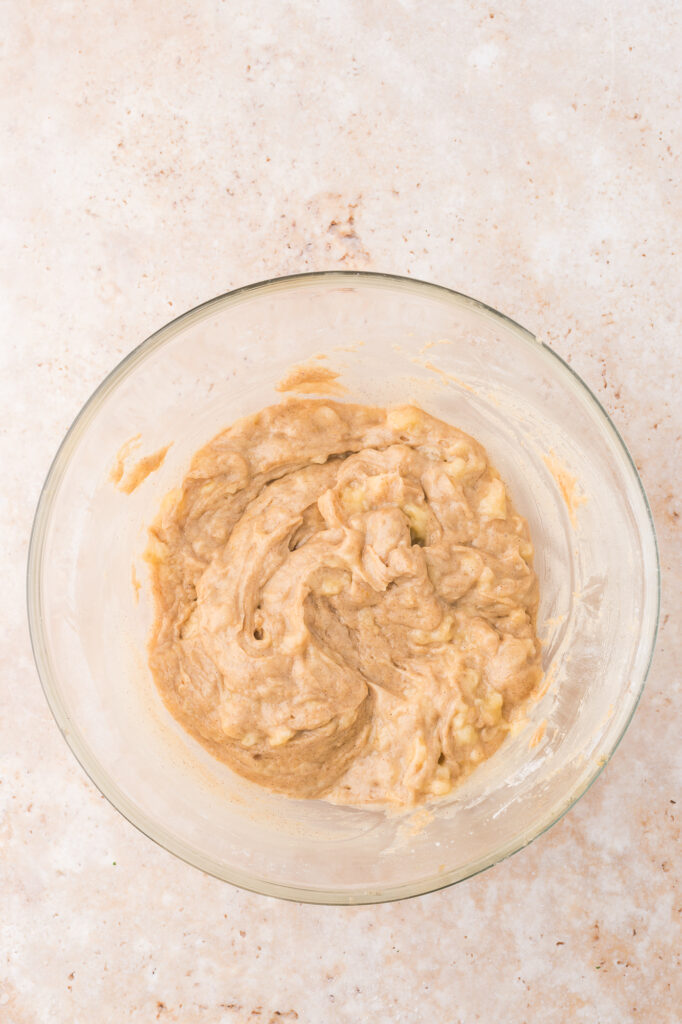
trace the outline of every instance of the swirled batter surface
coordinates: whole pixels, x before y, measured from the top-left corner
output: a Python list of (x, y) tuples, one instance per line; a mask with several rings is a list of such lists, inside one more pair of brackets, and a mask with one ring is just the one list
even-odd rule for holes
[(293, 399), (236, 422), (197, 453), (181, 489), (169, 495), (151, 531), (148, 553), (156, 611), (148, 655), (155, 681), (169, 710), (196, 739), (240, 774), (277, 792), (356, 805), (383, 803), (408, 806), (445, 793), (495, 751), (541, 679), (540, 648), (535, 629), (538, 592), (527, 522), (515, 512), (502, 480), (475, 439), (414, 407), (378, 408), (327, 401)]

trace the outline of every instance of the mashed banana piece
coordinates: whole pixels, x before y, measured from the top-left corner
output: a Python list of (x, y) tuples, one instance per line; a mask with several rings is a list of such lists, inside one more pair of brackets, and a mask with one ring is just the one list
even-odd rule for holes
[(477, 441), (415, 407), (377, 408), (321, 400), (291, 399), (236, 422), (197, 453), (182, 487), (168, 496), (151, 530), (147, 553), (157, 614), (149, 645), (149, 664), (166, 706), (190, 734), (238, 773), (281, 794), (358, 805), (387, 803), (405, 807), (445, 793), (495, 751), (541, 679), (540, 648), (535, 629), (538, 591), (527, 522), (515, 513), (503, 483)]

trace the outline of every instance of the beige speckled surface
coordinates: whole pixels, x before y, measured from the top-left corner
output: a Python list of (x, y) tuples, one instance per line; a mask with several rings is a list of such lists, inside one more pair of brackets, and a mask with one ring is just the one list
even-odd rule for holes
[[(499, 6), (437, 0), (216, 3), (9, 3), (4, 6), (1, 165), (7, 213), (2, 227), (3, 311), (0, 436), (3, 665), (0, 685), (0, 1019), (4, 1024), (164, 1022), (223, 1024), (354, 1022), (574, 1022), (679, 1021), (682, 936), (679, 623), (679, 467), (682, 24), (674, 2), (515, 2)], [(31, 659), (24, 614), (23, 577), (32, 512), (50, 459), (69, 422), (99, 380), (122, 355), (169, 318), (218, 292), (268, 276), (333, 266), (380, 269), (435, 280), (479, 297), (530, 327), (559, 351), (596, 391), (627, 440), (650, 495), (659, 534), (664, 580), (663, 630), (639, 713), (615, 758), (581, 803), (546, 835), (515, 857), (459, 887), (410, 902), (365, 909), (329, 909), (280, 903), (238, 891), (176, 861), (129, 826), (88, 783), (50, 718)]]

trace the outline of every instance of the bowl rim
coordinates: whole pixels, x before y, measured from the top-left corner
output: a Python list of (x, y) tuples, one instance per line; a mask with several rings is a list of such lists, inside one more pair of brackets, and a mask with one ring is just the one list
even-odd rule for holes
[[(80, 409), (63, 438), (50, 465), (38, 499), (29, 542), (26, 578), (27, 617), (34, 661), (45, 697), (62, 736), (90, 781), (127, 821), (165, 850), (206, 873), (248, 891), (292, 901), (326, 905), (365, 905), (395, 901), (438, 891), (479, 874), (529, 845), (556, 824), (592, 786), (621, 743), (640, 701), (652, 663), (660, 617), (660, 559), (653, 515), (636, 465), (618, 429), (593, 391), (560, 355), (511, 318), (483, 302), (448, 287), (415, 278), (374, 271), (330, 270), (306, 272), (267, 279), (224, 292), (177, 316), (139, 343), (108, 373)], [(43, 628), (42, 603), (42, 570), (44, 545), (55, 497), (74, 448), (95, 412), (111, 391), (146, 357), (176, 336), (179, 331), (213, 313), (258, 295), (320, 284), (347, 284), (351, 281), (403, 289), (475, 311), (495, 321), (518, 337), (519, 341), (540, 350), (544, 358), (564, 375), (567, 383), (590, 402), (623, 455), (638, 487), (646, 514), (655, 560), (644, 568), (645, 590), (655, 603), (647, 638), (649, 652), (622, 728), (585, 777), (580, 779), (558, 811), (553, 807), (529, 833), (517, 837), (471, 865), (397, 885), (379, 888), (363, 886), (336, 890), (277, 882), (221, 865), (199, 853), (156, 822), (146, 820), (144, 812), (121, 791), (80, 734), (61, 699)]]

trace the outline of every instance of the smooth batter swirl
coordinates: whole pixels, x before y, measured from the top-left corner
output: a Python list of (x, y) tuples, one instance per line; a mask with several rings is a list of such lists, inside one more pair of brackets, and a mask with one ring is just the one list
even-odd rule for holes
[(154, 679), (169, 710), (196, 739), (240, 774), (277, 792), (359, 805), (376, 803), (411, 804), (446, 793), (501, 744), (511, 723), (541, 679), (540, 646), (536, 636), (537, 584), (527, 524), (513, 509), (504, 485), (480, 445), (467, 435), (411, 406), (386, 409), (325, 401), (290, 400), (235, 423), (197, 453), (180, 490), (169, 495), (151, 531), (147, 554), (157, 612), (148, 652)]

